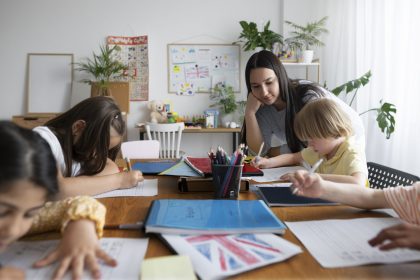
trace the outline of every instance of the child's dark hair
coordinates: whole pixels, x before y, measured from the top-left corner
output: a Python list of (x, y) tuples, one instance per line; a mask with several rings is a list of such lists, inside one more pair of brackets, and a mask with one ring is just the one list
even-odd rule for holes
[[(293, 125), (295, 116), (308, 101), (325, 95), (318, 84), (312, 82), (310, 83), (301, 83), (300, 80), (293, 80), (289, 78), (283, 65), (277, 57), (271, 51), (263, 50), (252, 55), (247, 63), (245, 71), (245, 78), (248, 91), (248, 94), (252, 92), (250, 80), (251, 70), (258, 68), (264, 68), (271, 69), (275, 74), (278, 80), (280, 97), (286, 104), (285, 127), (287, 144), (292, 152), (298, 152), (306, 146), (304, 142), (300, 141), (295, 134)], [(242, 131), (242, 142), (244, 138), (246, 131), (244, 125)]]
[[(50, 128), (57, 137), (61, 145), (63, 151), (67, 173), (62, 175), (69, 178), (72, 173), (72, 164), (73, 160), (81, 163), (81, 173), (78, 175), (93, 175), (102, 171), (105, 167), (108, 158), (115, 160), (120, 148), (120, 144), (109, 150), (110, 140), (110, 128), (113, 127), (119, 135), (123, 136), (125, 132), (125, 124), (120, 109), (113, 99), (109, 97), (99, 96), (95, 96), (84, 100), (76, 105), (66, 112), (47, 122), (45, 125)], [(83, 119), (85, 126), (79, 140), (75, 144), (74, 141), (72, 127), (75, 122)]]
[(20, 127), (8, 121), (0, 121), (0, 176), (0, 192), (8, 192), (7, 186), (16, 181), (23, 180), (28, 180), (47, 191), (47, 196), (50, 197), (58, 192), (57, 168), (55, 159), (51, 151), (49, 144), (37, 133), (31, 130)]
[[(64, 177), (70, 177), (72, 173), (72, 164), (73, 160), (81, 163), (81, 173), (78, 175), (94, 175), (104, 170), (108, 158), (115, 160), (122, 144), (120, 144), (109, 150), (110, 136), (111, 125), (119, 135), (123, 136), (125, 132), (125, 123), (122, 117), (120, 109), (112, 98), (104, 96), (97, 96), (88, 98), (77, 104), (71, 109), (44, 124), (49, 127), (57, 137), (63, 150), (67, 171)], [(75, 122), (83, 119), (86, 125), (79, 140), (74, 144), (74, 140), (72, 127)]]

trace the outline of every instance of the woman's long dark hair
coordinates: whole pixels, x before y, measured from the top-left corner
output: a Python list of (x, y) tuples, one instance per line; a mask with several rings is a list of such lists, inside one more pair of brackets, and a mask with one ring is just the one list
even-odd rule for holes
[[(57, 137), (61, 145), (63, 152), (67, 170), (64, 176), (70, 177), (72, 173), (72, 161), (74, 160), (81, 163), (81, 173), (78, 175), (93, 175), (102, 171), (106, 167), (107, 157), (114, 161), (120, 149), (120, 144), (109, 150), (110, 140), (110, 130), (111, 126), (115, 129), (118, 134), (122, 136), (125, 132), (125, 124), (120, 109), (113, 99), (109, 97), (99, 96), (95, 96), (84, 100), (76, 105), (66, 112), (44, 124), (51, 129)], [(80, 120), (84, 120), (85, 124), (83, 131), (77, 143), (74, 143), (72, 127), (75, 122)]]
[[(258, 68), (265, 68), (273, 70), (278, 80), (280, 96), (281, 100), (286, 103), (285, 127), (287, 144), (292, 152), (297, 152), (301, 150), (306, 146), (304, 142), (300, 141), (295, 134), (294, 129), (294, 121), (295, 115), (299, 112), (306, 102), (313, 98), (316, 98), (324, 95), (319, 85), (315, 83), (308, 83), (302, 84), (297, 80), (289, 79), (286, 71), (283, 65), (277, 57), (270, 51), (263, 50), (251, 56), (247, 63), (245, 71), (245, 78), (248, 91), (248, 95), (252, 92), (250, 80), (250, 75), (252, 70)], [(244, 122), (241, 134), (242, 141), (246, 142), (246, 127)]]
[(28, 180), (38, 186), (46, 190), (48, 196), (52, 196), (58, 192), (58, 186), (56, 162), (49, 145), (39, 134), (31, 130), (20, 127), (8, 121), (0, 121), (0, 192), (4, 192), (8, 191), (8, 185), (16, 181), (23, 180)]

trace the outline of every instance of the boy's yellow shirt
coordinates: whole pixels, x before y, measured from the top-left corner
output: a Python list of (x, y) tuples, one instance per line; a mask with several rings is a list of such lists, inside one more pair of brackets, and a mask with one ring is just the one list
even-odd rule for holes
[[(360, 172), (368, 176), (367, 164), (365, 158), (366, 158), (364, 153), (355, 143), (353, 137), (347, 137), (343, 143), (339, 147), (336, 153), (332, 158), (328, 160), (325, 157), (324, 160), (317, 170), (317, 173), (324, 174), (346, 175), (350, 175), (357, 172)], [(306, 148), (301, 151), (302, 158), (311, 165), (313, 165), (322, 157), (317, 153), (311, 148)]]

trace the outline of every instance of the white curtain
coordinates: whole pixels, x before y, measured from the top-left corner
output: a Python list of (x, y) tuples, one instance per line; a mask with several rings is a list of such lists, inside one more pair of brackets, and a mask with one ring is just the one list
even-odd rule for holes
[(366, 152), (368, 161), (372, 161), (420, 176), (420, 30), (420, 0), (348, 0), (344, 1), (326, 0), (319, 0), (315, 9), (320, 18), (325, 15), (329, 16), (327, 29), (331, 32), (325, 38), (326, 47), (319, 49), (323, 68), (323, 80), (326, 80), (330, 89), (349, 80), (356, 78), (371, 70), (372, 76), (370, 83), (359, 91), (355, 108), (359, 113), (372, 108), (378, 108), (380, 99), (395, 104), (397, 110), (395, 131), (388, 141), (380, 130), (375, 119), (377, 114), (371, 112), (362, 116), (366, 131)]

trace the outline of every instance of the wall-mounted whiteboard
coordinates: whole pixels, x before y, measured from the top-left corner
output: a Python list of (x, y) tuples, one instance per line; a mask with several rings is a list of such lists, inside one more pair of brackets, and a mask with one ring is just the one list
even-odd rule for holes
[(27, 113), (60, 113), (70, 109), (71, 92), (73, 76), (73, 54), (38, 53), (28, 53), (28, 61), (27, 106)]
[(187, 84), (193, 87), (195, 92), (210, 92), (215, 85), (221, 82), (225, 84), (233, 87), (235, 92), (240, 92), (240, 46), (229, 44), (168, 44), (168, 91), (176, 93)]

